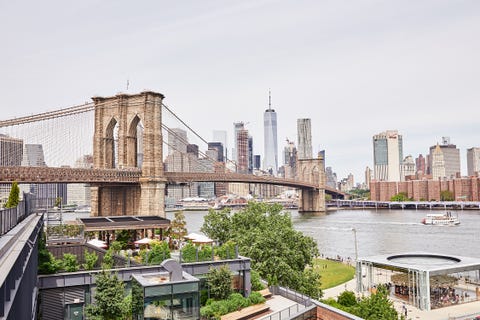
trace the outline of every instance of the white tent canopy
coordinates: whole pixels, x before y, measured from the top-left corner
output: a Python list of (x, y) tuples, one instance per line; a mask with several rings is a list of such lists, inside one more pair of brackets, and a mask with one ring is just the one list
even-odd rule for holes
[(134, 244), (149, 244), (154, 240), (147, 237), (144, 238), (136, 241), (135, 240)]
[(185, 238), (192, 241), (194, 243), (211, 243), (214, 241), (208, 237), (207, 236), (195, 233), (191, 233), (184, 237)]
[(88, 244), (101, 248), (106, 248), (107, 246), (106, 242), (95, 238), (96, 239), (92, 239), (87, 242)]

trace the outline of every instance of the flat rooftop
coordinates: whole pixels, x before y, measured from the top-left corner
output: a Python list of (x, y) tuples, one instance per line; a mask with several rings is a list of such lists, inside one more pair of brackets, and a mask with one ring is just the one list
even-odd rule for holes
[(159, 216), (112, 216), (110, 217), (98, 217), (78, 218), (79, 223), (84, 226), (84, 231), (94, 231), (117, 230), (133, 230), (151, 228), (160, 228), (164, 229), (170, 227), (170, 220)]
[(374, 266), (389, 269), (407, 272), (409, 270), (428, 271), (430, 275), (440, 275), (468, 271), (480, 270), (480, 259), (478, 258), (450, 255), (421, 252), (411, 252), (409, 253), (392, 254), (373, 256), (365, 258), (359, 259), (360, 262), (365, 263), (372, 263)]

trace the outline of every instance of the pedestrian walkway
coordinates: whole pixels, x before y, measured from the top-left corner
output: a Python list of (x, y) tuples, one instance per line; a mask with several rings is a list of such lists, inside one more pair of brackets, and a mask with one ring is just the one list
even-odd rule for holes
[(266, 305), (270, 307), (270, 313), (264, 316), (258, 318), (257, 320), (277, 320), (288, 319), (294, 314), (296, 314), (305, 309), (305, 306), (297, 303), (289, 299), (279, 295), (273, 295), (272, 297), (266, 300)]
[[(407, 319), (432, 320), (449, 320), (453, 319), (457, 320), (464, 319), (473, 319), (475, 316), (480, 315), (480, 301), (467, 303), (436, 309), (429, 311), (424, 311), (407, 304)], [(337, 298), (343, 291), (347, 290), (355, 292), (356, 288), (356, 279), (354, 279), (335, 287), (323, 290), (324, 295), (323, 298)], [(392, 299), (395, 308), (400, 315), (402, 312), (403, 301), (396, 299)]]

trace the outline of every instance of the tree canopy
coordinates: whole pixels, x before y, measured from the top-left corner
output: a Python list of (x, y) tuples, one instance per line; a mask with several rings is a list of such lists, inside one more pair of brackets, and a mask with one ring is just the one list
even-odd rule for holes
[(181, 240), (186, 234), (187, 236), (186, 220), (183, 211), (176, 211), (174, 215), (174, 219), (171, 222), (170, 227), (168, 231), (171, 238), (174, 239)]
[(125, 285), (122, 280), (119, 279), (117, 275), (104, 270), (95, 276), (95, 281), (96, 289), (94, 299), (94, 304), (88, 305), (86, 309), (87, 319), (92, 319), (117, 320), (128, 319), (128, 315), (131, 314), (131, 298), (125, 296)]
[(12, 184), (11, 189), (8, 200), (7, 201), (4, 206), (6, 208), (12, 208), (17, 207), (19, 203), (20, 191), (18, 184), (15, 180)]
[[(305, 267), (312, 264), (313, 258), (318, 255), (318, 249), (314, 240), (298, 231), (294, 230), (290, 214), (283, 211), (281, 205), (250, 202), (246, 208), (234, 214), (228, 211), (216, 212), (212, 210), (204, 217), (205, 221), (201, 230), (211, 238), (224, 242), (232, 240), (238, 245), (240, 254), (252, 258), (252, 268), (258, 271), (261, 277), (265, 279), (271, 284), (277, 284), (289, 287), (309, 295), (320, 297), (322, 292), (316, 289), (316, 285), (319, 281), (319, 275), (311, 272), (305, 271)], [(305, 279), (315, 284), (309, 285)], [(310, 292), (314, 287), (316, 292)]]
[(407, 201), (411, 201), (412, 199), (408, 197), (407, 193), (403, 192), (401, 192), (391, 197), (390, 201), (402, 202)]
[[(373, 293), (367, 297), (362, 297), (358, 302), (353, 291), (345, 291), (339, 295), (338, 299), (330, 298), (324, 301), (326, 303), (334, 307), (338, 308), (367, 320), (376, 320), (380, 319), (385, 320), (398, 320), (399, 316), (393, 304), (393, 302), (388, 299), (388, 292), (385, 286), (381, 285), (377, 287), (377, 292)], [(404, 319), (402, 315), (400, 319)]]

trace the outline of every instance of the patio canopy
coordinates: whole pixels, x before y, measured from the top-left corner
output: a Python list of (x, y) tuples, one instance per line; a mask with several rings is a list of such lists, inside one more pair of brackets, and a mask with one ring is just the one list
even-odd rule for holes
[(144, 238), (143, 238), (134, 242), (134, 244), (149, 244), (154, 240), (147, 237), (146, 237)]
[(87, 244), (88, 244), (101, 248), (106, 248), (107, 246), (106, 242), (95, 238), (96, 239), (92, 239), (87, 242)]

